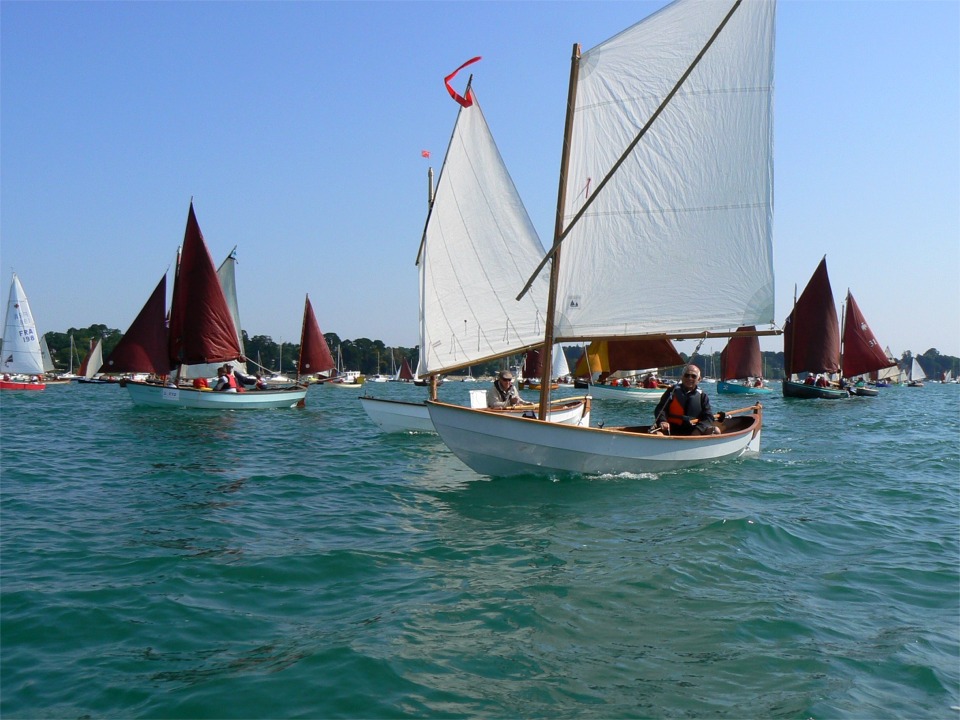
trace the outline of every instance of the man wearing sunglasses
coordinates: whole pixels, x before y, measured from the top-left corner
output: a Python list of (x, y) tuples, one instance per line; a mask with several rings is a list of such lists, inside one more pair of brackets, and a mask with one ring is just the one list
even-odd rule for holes
[(487, 392), (487, 406), (490, 408), (507, 408), (519, 405), (533, 405), (525, 401), (520, 397), (516, 388), (513, 384), (513, 374), (508, 370), (504, 370), (499, 373), (492, 386)]
[(697, 365), (689, 364), (684, 367), (681, 382), (666, 391), (655, 409), (655, 424), (662, 433), (673, 435), (720, 434), (720, 429), (715, 426), (709, 398), (698, 386), (701, 373)]

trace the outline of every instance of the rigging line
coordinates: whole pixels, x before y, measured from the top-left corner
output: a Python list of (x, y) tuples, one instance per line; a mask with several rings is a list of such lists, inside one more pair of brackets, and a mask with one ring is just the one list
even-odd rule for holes
[(536, 278), (547, 264), (555, 255), (563, 241), (592, 204), (594, 200), (623, 163), (682, 86), (719, 35), (733, 14), (741, 4), (742, 0), (736, 0), (733, 5), (694, 60), (648, 120), (638, 134), (596, 188), (567, 226), (556, 239), (551, 249), (543, 258), (517, 297), (517, 300), (521, 299), (529, 290)]

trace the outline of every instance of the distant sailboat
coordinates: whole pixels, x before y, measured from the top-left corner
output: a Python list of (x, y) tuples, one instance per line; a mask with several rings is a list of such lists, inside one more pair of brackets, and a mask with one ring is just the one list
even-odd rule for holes
[(849, 396), (846, 391), (837, 387), (821, 386), (799, 380), (799, 375), (806, 372), (811, 379), (813, 374), (838, 373), (840, 369), (840, 327), (824, 256), (786, 320), (783, 329), (785, 378), (782, 384), (783, 396), (787, 398), (814, 399), (839, 399)]
[(734, 335), (720, 353), (720, 375), (717, 389), (717, 393), (742, 394), (770, 394), (771, 389), (763, 385), (762, 377), (763, 373), (759, 339), (755, 334), (756, 326), (745, 326), (737, 330), (743, 335)]
[(907, 375), (907, 387), (923, 387), (924, 385), (923, 380), (927, 378), (927, 377), (916, 357), (914, 356), (911, 363), (910, 369)]
[(333, 369), (335, 367), (335, 363), (326, 341), (321, 331), (308, 295), (306, 296), (301, 334), (300, 352), (298, 356), (297, 371), (297, 382), (303, 378)]
[(165, 312), (166, 275), (160, 282), (137, 317), (105, 363), (109, 372), (153, 373), (161, 378), (160, 382), (122, 381), (135, 404), (151, 406), (220, 409), (252, 409), (293, 407), (302, 404), (308, 389), (300, 386), (248, 392), (212, 392), (205, 388), (181, 386), (175, 373), (178, 367), (203, 364), (239, 362), (242, 355), (234, 320), (199, 227), (191, 201), (182, 249), (176, 273), (168, 325)]
[[(869, 327), (863, 314), (849, 289), (845, 302), (840, 371), (841, 377), (851, 379), (896, 366), (881, 348), (879, 342)], [(864, 397), (875, 397), (880, 393), (876, 387), (871, 387), (862, 379), (850, 388), (850, 393)]]
[(90, 349), (81, 364), (78, 374), (77, 382), (84, 383), (97, 383), (104, 382), (96, 378), (100, 373), (103, 364), (102, 345), (102, 338), (97, 338), (90, 341)]
[(4, 374), (0, 380), (0, 390), (44, 390), (46, 386), (43, 381), (44, 367), (39, 336), (26, 294), (17, 275), (13, 273), (11, 283), (0, 350), (0, 370)]

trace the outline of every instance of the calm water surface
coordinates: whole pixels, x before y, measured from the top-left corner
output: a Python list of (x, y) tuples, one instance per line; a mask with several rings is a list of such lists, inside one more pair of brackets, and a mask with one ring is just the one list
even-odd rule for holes
[[(746, 718), (960, 718), (960, 384), (886, 389), (879, 398), (832, 402), (767, 399), (761, 457), (658, 475), (589, 478), (489, 480), (471, 473), (433, 436), (385, 436), (368, 421), (353, 391), (313, 386), (306, 409), (226, 413), (135, 408), (120, 387), (73, 384), (34, 393), (3, 393), (0, 469), (0, 712), (4, 717), (277, 718), (590, 718), (677, 717)], [(594, 401), (594, 423), (648, 420), (653, 405)], [(424, 390), (397, 384), (368, 385), (370, 394), (419, 400)], [(465, 402), (471, 384), (447, 383), (440, 397)], [(713, 397), (717, 410), (743, 405), (730, 396)]]

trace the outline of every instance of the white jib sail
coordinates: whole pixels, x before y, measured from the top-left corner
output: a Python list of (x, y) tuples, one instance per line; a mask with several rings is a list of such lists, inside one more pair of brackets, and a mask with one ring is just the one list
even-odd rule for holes
[[(558, 340), (697, 331), (773, 323), (774, 315), (772, 228), (773, 206), (773, 94), (775, 4), (766, 0), (744, 0), (681, 88), (593, 202), (562, 244), (556, 325)], [(566, 225), (612, 168), (699, 53), (734, 3), (714, 0), (679, 0), (584, 54), (580, 59), (565, 209)]]
[(520, 303), (514, 298), (545, 252), (497, 148), (477, 101), (470, 107), (460, 109), (424, 233), (418, 262), (420, 278), (421, 349), (417, 375), (421, 376), (470, 365), (544, 342), (548, 274), (544, 272)]
[(27, 297), (15, 272), (12, 279), (9, 295), (0, 356), (0, 369), (3, 373), (16, 374), (43, 375), (44, 369), (39, 338)]

